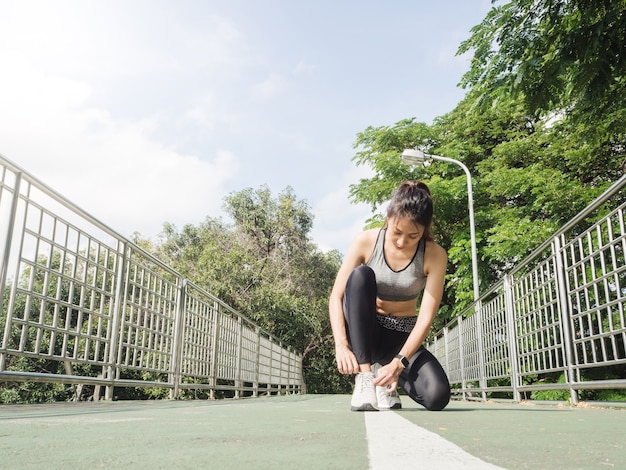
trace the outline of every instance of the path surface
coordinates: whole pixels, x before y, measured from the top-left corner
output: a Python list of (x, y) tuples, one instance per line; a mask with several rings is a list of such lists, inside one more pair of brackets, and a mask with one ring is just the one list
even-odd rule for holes
[(306, 395), (220, 401), (161, 401), (70, 403), (43, 405), (0, 405), (0, 469), (118, 468), (181, 469), (239, 469), (243, 468), (372, 470), (429, 468), (446, 469), (588, 469), (626, 468), (626, 410), (464, 402), (453, 402), (443, 412), (427, 412), (403, 397), (404, 409), (399, 411), (363, 413), (350, 412), (349, 395)]

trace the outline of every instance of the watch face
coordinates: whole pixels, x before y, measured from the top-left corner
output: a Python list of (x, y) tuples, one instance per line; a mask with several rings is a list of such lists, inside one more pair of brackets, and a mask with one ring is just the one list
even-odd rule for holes
[(394, 356), (400, 360), (404, 368), (406, 368), (409, 366), (409, 362), (407, 358), (400, 354)]

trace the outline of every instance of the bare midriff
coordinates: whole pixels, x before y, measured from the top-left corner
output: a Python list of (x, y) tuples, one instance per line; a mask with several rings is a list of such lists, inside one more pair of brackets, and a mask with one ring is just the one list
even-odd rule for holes
[(416, 305), (417, 299), (405, 301), (385, 301), (378, 298), (376, 300), (376, 310), (378, 314), (402, 317), (415, 316), (416, 314)]

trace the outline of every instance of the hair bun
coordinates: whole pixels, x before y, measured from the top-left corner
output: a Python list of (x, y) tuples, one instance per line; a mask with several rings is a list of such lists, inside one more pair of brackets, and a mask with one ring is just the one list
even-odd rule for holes
[(428, 230), (432, 221), (433, 209), (433, 204), (430, 191), (426, 184), (418, 180), (410, 180), (402, 183), (395, 192), (387, 210), (387, 218), (398, 217), (403, 218), (407, 218), (415, 224), (424, 226)]

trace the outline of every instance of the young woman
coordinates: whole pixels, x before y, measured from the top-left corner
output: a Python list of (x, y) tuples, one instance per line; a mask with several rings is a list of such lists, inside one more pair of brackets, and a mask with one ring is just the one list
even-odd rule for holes
[[(337, 367), (341, 374), (357, 374), (350, 407), (354, 411), (381, 410), (402, 407), (396, 389), (399, 384), (413, 400), (430, 410), (441, 410), (448, 404), (450, 397), (450, 386), (446, 375), (438, 361), (422, 344), (428, 333), (442, 298), (447, 259), (446, 251), (435, 242), (430, 234), (433, 206), (430, 191), (423, 182), (407, 181), (397, 189), (387, 211), (384, 228), (367, 230), (355, 237), (339, 271), (329, 300), (329, 312), (335, 343)], [(423, 293), (416, 318), (417, 300), (423, 289)]]

